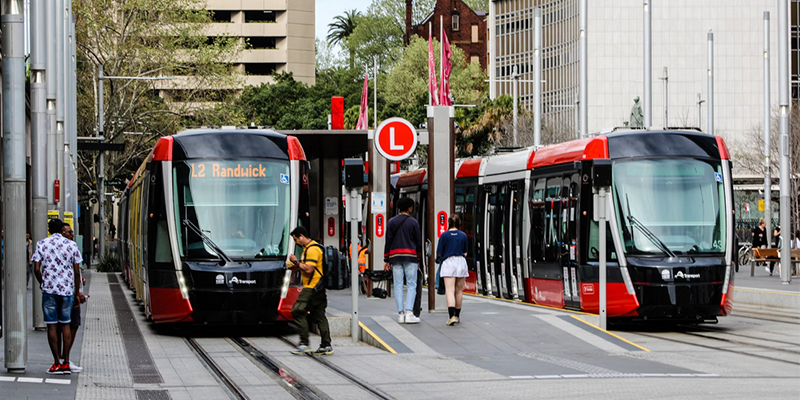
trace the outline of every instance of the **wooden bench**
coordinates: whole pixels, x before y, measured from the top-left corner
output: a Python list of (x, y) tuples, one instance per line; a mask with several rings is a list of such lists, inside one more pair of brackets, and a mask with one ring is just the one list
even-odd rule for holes
[[(780, 259), (778, 255), (778, 249), (776, 248), (763, 249), (753, 248), (753, 259), (751, 262), (751, 276), (754, 276), (755, 264), (758, 262), (773, 262), (780, 263)], [(794, 268), (793, 275), (798, 275), (797, 264), (800, 263), (800, 249), (791, 249), (790, 260)]]

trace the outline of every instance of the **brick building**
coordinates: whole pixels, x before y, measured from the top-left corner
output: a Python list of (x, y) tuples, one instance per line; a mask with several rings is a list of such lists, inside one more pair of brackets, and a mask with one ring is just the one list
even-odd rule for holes
[(433, 37), (440, 41), (440, 17), (443, 17), (445, 32), (451, 45), (459, 47), (464, 52), (468, 62), (478, 62), (484, 71), (487, 66), (487, 44), (486, 11), (474, 11), (461, 0), (438, 0), (434, 9), (419, 25), (412, 26), (411, 12), (412, 0), (406, 0), (406, 45), (413, 34), (428, 39), (429, 25), (433, 30)]

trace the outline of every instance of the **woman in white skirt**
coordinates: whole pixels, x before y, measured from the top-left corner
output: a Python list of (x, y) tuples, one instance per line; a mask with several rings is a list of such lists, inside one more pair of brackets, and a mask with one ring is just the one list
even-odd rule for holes
[(444, 279), (448, 308), (449, 318), (446, 324), (450, 326), (456, 323), (460, 322), (460, 314), (463, 296), (462, 294), (465, 284), (465, 280), (468, 275), (468, 268), (465, 257), (468, 250), (468, 240), (466, 234), (459, 230), (461, 223), (460, 219), (457, 215), (453, 215), (448, 219), (449, 229), (440, 236), (436, 254), (441, 261), (440, 277)]

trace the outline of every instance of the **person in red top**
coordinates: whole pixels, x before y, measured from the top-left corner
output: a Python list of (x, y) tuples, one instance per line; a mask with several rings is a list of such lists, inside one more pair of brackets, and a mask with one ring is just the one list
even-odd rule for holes
[[(416, 297), (417, 285), (418, 259), (421, 253), (421, 244), (420, 227), (417, 221), (411, 215), (414, 205), (414, 199), (405, 197), (398, 200), (398, 209), (401, 213), (388, 221), (385, 245), (384, 264), (384, 270), (393, 272), (393, 283), (399, 323), (419, 323), (420, 319), (413, 314), (413, 309)], [(403, 300), (403, 288), (404, 278), (408, 288), (404, 307)]]

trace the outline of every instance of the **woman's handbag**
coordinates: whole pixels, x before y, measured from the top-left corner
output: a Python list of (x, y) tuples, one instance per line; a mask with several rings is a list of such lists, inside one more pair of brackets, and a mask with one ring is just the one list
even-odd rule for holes
[(441, 264), (440, 264), (436, 272), (436, 280), (435, 287), (437, 291), (437, 294), (442, 295), (446, 294), (446, 290), (444, 282), (440, 275), (441, 268)]

